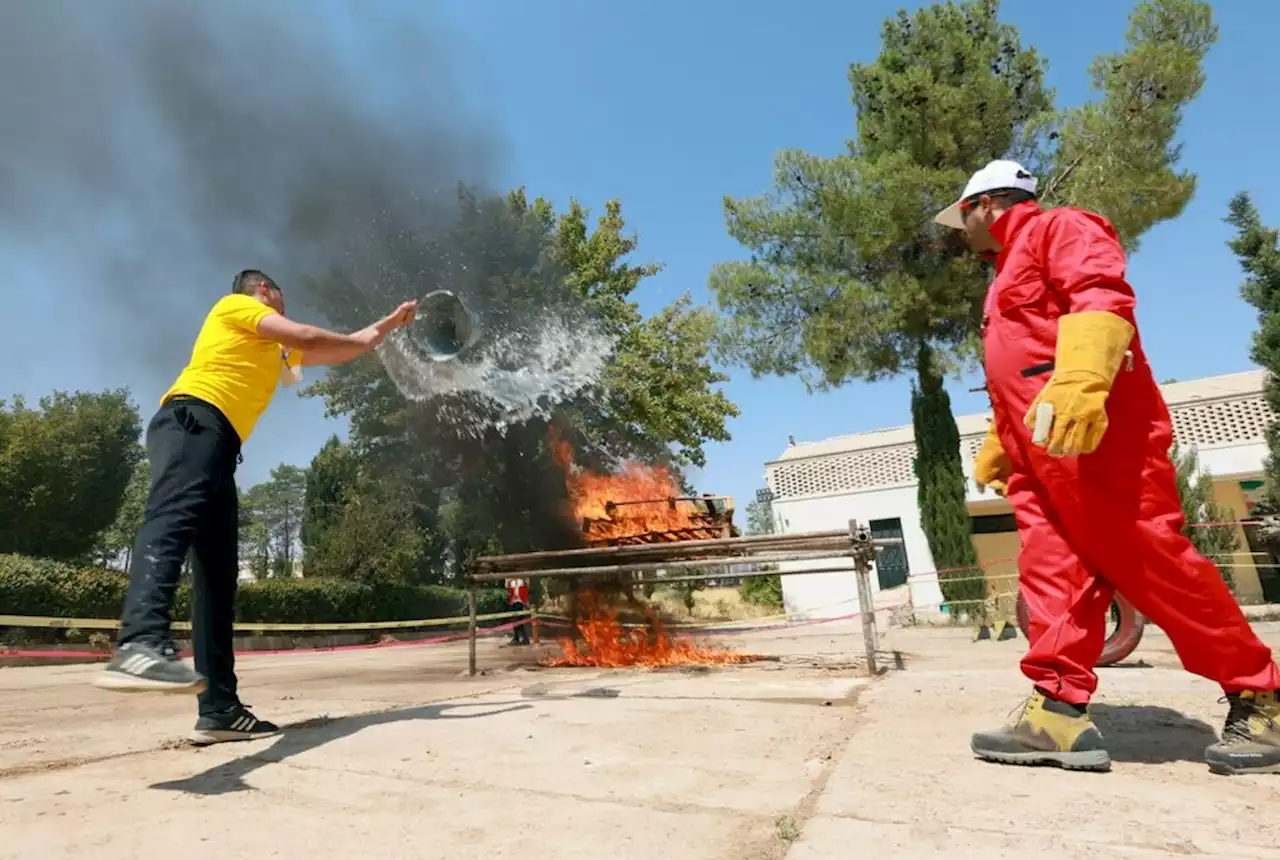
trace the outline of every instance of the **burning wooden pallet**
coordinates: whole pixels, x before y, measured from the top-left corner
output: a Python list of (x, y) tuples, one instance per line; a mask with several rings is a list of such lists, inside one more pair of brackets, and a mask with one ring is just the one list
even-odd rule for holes
[[(847, 530), (810, 533), (698, 540), (652, 541), (645, 543), (620, 543), (655, 531), (622, 535), (595, 535), (597, 546), (503, 556), (484, 556), (472, 560), (469, 569), (469, 673), (477, 674), (478, 598), (480, 586), (516, 575), (526, 578), (560, 578), (590, 588), (581, 611), (577, 608), (570, 614), (579, 637), (562, 639), (563, 656), (551, 662), (563, 666), (679, 665), (708, 662), (734, 662), (747, 657), (722, 650), (700, 651), (696, 645), (667, 635), (655, 624), (646, 629), (624, 628), (596, 585), (603, 580), (643, 587), (719, 579), (723, 569), (733, 566), (736, 575), (777, 575), (830, 573), (855, 574), (868, 674), (877, 674), (877, 638), (870, 576), (877, 547), (902, 546), (901, 538), (873, 539), (868, 527), (851, 521)], [(703, 514), (724, 517), (708, 525), (731, 528), (731, 502), (719, 511), (712, 505), (700, 508)], [(830, 561), (829, 565), (779, 569), (785, 563)], [(607, 518), (605, 529), (618, 525), (617, 504), (614, 516)], [(692, 502), (703, 504), (708, 497), (696, 497)], [(671, 498), (656, 503), (669, 506)]]
[(734, 505), (731, 497), (703, 495), (619, 502), (609, 501), (605, 503), (606, 518), (584, 517), (582, 521), (583, 534), (589, 547), (631, 546), (729, 538), (738, 536), (739, 532), (733, 524)]

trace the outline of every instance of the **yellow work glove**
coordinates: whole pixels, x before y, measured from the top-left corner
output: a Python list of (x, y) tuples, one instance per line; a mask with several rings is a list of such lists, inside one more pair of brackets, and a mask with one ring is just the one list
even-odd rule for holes
[(1032, 404), (1024, 419), (1026, 426), (1033, 430), (1032, 442), (1046, 449), (1051, 457), (1069, 457), (1092, 453), (1097, 449), (1108, 426), (1105, 404), (1115, 378), (1125, 358), (1136, 330), (1130, 323), (1117, 315), (1106, 311), (1084, 311), (1060, 317), (1054, 371), (1049, 381)]
[(988, 427), (986, 436), (975, 458), (973, 470), (974, 481), (980, 491), (990, 488), (998, 495), (1004, 496), (1007, 488), (1007, 482), (1012, 470), (1012, 465), (999, 440), (993, 424)]

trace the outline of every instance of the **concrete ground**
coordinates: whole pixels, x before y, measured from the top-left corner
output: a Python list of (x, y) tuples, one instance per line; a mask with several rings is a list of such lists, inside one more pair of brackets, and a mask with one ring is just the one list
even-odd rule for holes
[(130, 860), (159, 853), (189, 860), (252, 858), (520, 858), (526, 860), (614, 857), (641, 860), (845, 860), (856, 853), (888, 858), (1012, 858), (1043, 850), (1123, 858), (1280, 856), (1280, 777), (1214, 778), (1197, 759), (1224, 715), (1212, 684), (1183, 674), (1163, 637), (1152, 631), (1131, 666), (1104, 670), (1096, 718), (1111, 742), (1116, 768), (1105, 775), (999, 767), (975, 761), (966, 747), (971, 731), (1000, 721), (1026, 691), (1016, 667), (1021, 642), (970, 642), (965, 630), (893, 630), (882, 636), (890, 671), (868, 684), (852, 659), (861, 640), (857, 626), (845, 622), (726, 638), (738, 649), (773, 655), (769, 662), (704, 672), (543, 670), (527, 666), (531, 651), (481, 643), (482, 677), (464, 677), (465, 646), (423, 646), (356, 652), (245, 657), (241, 662), (242, 696), (261, 715), (290, 725), (279, 738), (196, 750), (180, 741), (193, 719), (194, 702), (183, 698), (110, 694), (89, 686), (96, 667), (0, 668), (0, 858)]

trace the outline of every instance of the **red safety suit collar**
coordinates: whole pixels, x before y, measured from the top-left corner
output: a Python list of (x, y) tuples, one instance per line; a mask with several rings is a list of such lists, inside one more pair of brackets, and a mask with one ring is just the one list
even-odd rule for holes
[(995, 259), (997, 272), (1002, 269), (1014, 239), (1031, 220), (1043, 212), (1036, 200), (1028, 200), (1016, 204), (1005, 212), (991, 225), (990, 233), (1001, 248)]

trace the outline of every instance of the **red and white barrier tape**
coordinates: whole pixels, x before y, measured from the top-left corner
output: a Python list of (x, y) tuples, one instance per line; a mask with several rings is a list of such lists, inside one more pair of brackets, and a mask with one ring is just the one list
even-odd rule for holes
[[(431, 645), (469, 639), (469, 632), (463, 631), (425, 639), (407, 640), (387, 640), (374, 643), (277, 649), (261, 649), (237, 650), (237, 656), (263, 656), (289, 654), (325, 653)], [(37, 649), (0, 648), (0, 658), (106, 660), (111, 656), (110, 652)], [(530, 624), (530, 620), (526, 619), (490, 627), (477, 628), (477, 636), (488, 636), (512, 630), (518, 626)], [(183, 657), (191, 656), (190, 651), (182, 652)]]

